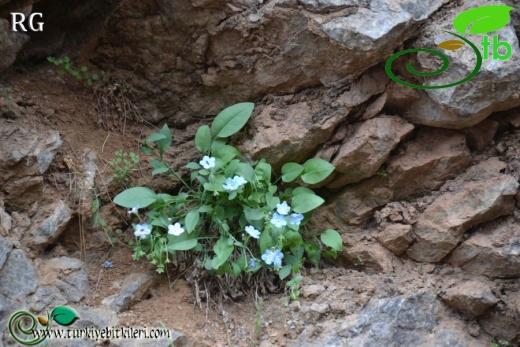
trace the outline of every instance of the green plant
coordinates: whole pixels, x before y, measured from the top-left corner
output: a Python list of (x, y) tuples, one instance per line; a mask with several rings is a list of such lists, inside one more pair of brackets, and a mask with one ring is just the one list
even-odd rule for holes
[(71, 64), (71, 59), (67, 56), (60, 58), (56, 58), (49, 56), (47, 60), (57, 66), (61, 67), (60, 72), (63, 75), (68, 74), (74, 77), (79, 81), (86, 81), (88, 86), (93, 86), (97, 82), (106, 82), (107, 78), (105, 72), (101, 70), (97, 73), (93, 72), (89, 72), (89, 68), (86, 66), (82, 66), (76, 69), (72, 63)]
[(170, 130), (165, 124), (159, 132), (147, 137), (142, 146), (143, 153), (156, 157), (149, 162), (153, 168), (152, 175), (169, 174), (177, 178), (184, 187), (175, 195), (157, 193), (146, 187), (134, 187), (123, 191), (114, 198), (114, 202), (122, 207), (131, 208), (130, 213), (135, 215), (139, 222), (133, 225), (136, 242), (134, 258), (138, 259), (145, 256), (156, 266), (158, 272), (163, 272), (166, 263), (175, 262), (179, 252), (191, 252), (196, 257), (196, 264), (213, 274), (231, 274), (237, 277), (243, 273), (255, 273), (262, 269), (278, 272), (279, 278), (283, 281), (292, 274), (292, 278), (287, 284), (291, 290), (291, 297), (297, 297), (300, 280), (299, 270), (306, 260), (315, 264), (319, 264), (321, 253), (334, 258), (342, 248), (342, 239), (335, 230), (329, 229), (322, 233), (319, 238), (305, 227), (313, 210), (325, 201), (309, 189), (295, 182), (299, 180), (306, 184), (316, 184), (328, 177), (334, 169), (333, 165), (321, 159), (311, 159), (302, 164), (286, 163), (282, 168), (282, 176), (273, 183), (272, 167), (263, 159), (248, 163), (236, 147), (226, 144), (226, 139), (239, 131), (247, 122), (254, 108), (253, 103), (239, 103), (225, 109), (217, 115), (212, 124), (200, 127), (196, 133), (195, 144), (203, 158), (198, 162), (190, 162), (185, 166), (192, 170), (188, 184), (163, 158), (172, 142)]
[(128, 153), (123, 150), (119, 150), (115, 152), (115, 158), (107, 163), (113, 168), (113, 176), (121, 185), (126, 186), (131, 181), (130, 174), (135, 168), (139, 163), (139, 158), (137, 154), (133, 152)]

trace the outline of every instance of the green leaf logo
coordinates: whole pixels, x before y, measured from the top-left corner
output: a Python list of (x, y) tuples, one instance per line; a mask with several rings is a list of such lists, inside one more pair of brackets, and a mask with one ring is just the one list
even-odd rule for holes
[(54, 308), (52, 312), (51, 313), (51, 319), (53, 319), (59, 324), (65, 326), (67, 326), (71, 324), (77, 319), (79, 319), (79, 314), (78, 316), (77, 312), (70, 308), (65, 306), (59, 306), (55, 308)]
[(454, 28), (464, 36), (468, 27), (470, 27), (470, 34), (482, 34), (498, 30), (507, 25), (510, 18), (510, 11), (514, 9), (513, 7), (502, 5), (492, 5), (488, 6), (484, 6), (468, 10), (461, 13), (454, 19), (453, 24)]

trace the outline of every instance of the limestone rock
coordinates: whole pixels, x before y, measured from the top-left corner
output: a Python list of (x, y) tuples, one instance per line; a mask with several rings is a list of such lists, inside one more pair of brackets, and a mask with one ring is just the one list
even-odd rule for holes
[(394, 192), (394, 199), (402, 199), (411, 195), (419, 194), (426, 191), (438, 189), (446, 180), (453, 177), (465, 169), (471, 164), (472, 160), (470, 153), (467, 147), (464, 135), (456, 132), (436, 129), (426, 129), (419, 132), (416, 139), (405, 144), (403, 154), (390, 161), (387, 168), (389, 183)]
[[(493, 59), (484, 59), (479, 72), (471, 81), (449, 88), (434, 89), (421, 92), (422, 98), (411, 105), (403, 116), (414, 124), (422, 124), (430, 126), (459, 129), (472, 126), (480, 122), (492, 113), (513, 108), (520, 105), (520, 95), (515, 87), (520, 83), (520, 50), (515, 29), (510, 21), (508, 25), (494, 32), (498, 36), (499, 40), (508, 42), (512, 50), (510, 58), (505, 61)], [(464, 1), (463, 6), (436, 21), (428, 23), (423, 29), (419, 40), (413, 43), (413, 47), (433, 48), (441, 42), (455, 38), (441, 29), (453, 31), (452, 23), (455, 16), (465, 10), (483, 5), (481, 1), (477, 0)], [(427, 79), (425, 85), (443, 85), (460, 80), (469, 75), (475, 69), (475, 54), (472, 49), (463, 49), (444, 52), (452, 63), (449, 69), (450, 73), (443, 73)], [(418, 54), (419, 65), (413, 67), (421, 71), (436, 71), (438, 67), (431, 54)], [(477, 47), (481, 47), (482, 35), (473, 35), (469, 38)]]
[[(88, 291), (88, 277), (86, 272), (83, 268), (82, 262), (79, 259), (66, 257), (58, 257), (43, 262), (39, 267), (39, 273), (42, 278), (40, 282), (41, 287), (42, 286), (56, 287), (67, 302), (78, 302), (85, 297)], [(37, 291), (35, 301), (42, 301), (37, 298), (38, 292)]]
[(404, 137), (412, 131), (414, 127), (410, 124), (396, 116), (381, 116), (364, 122), (358, 125), (354, 126), (353, 134), (345, 141), (332, 163), (336, 166), (336, 171), (342, 174), (339, 179), (343, 185), (359, 181), (365, 178), (373, 176), (388, 157), (390, 153)]
[(289, 105), (285, 108), (269, 105), (264, 108), (259, 115), (253, 118), (252, 127), (256, 129), (253, 136), (242, 144), (242, 150), (255, 158), (264, 158), (276, 168), (289, 161), (296, 162), (305, 160), (315, 152), (319, 146), (327, 140), (332, 133), (336, 125), (345, 119), (348, 113), (336, 112), (326, 117), (317, 117), (318, 110), (313, 109), (307, 102)]
[(319, 325), (319, 330), (314, 330), (310, 327), (305, 328), (296, 341), (287, 345), (291, 347), (302, 346), (423, 346), (430, 347), (445, 346), (468, 347), (480, 345), (478, 341), (466, 334), (460, 322), (449, 318), (444, 314), (442, 306), (436, 297), (435, 293), (428, 291), (422, 291), (403, 297), (394, 297), (382, 299), (373, 299), (357, 314), (351, 315), (335, 321), (326, 322)]
[(4, 295), (12, 301), (22, 301), (30, 294), (35, 292), (38, 284), (38, 276), (32, 264), (23, 251), (19, 249), (11, 251), (0, 273), (0, 294)]
[(117, 312), (127, 311), (131, 306), (142, 299), (149, 291), (155, 282), (155, 277), (149, 273), (135, 273), (128, 276), (124, 281), (122, 289), (120, 293), (111, 297), (107, 298), (103, 301), (103, 304), (107, 305), (113, 310)]
[(502, 297), (502, 301), (478, 318), (478, 322), (484, 331), (500, 340), (509, 341), (512, 346), (517, 346), (520, 341), (520, 291), (511, 291)]
[(461, 267), (465, 271), (473, 274), (484, 275), (490, 277), (520, 277), (520, 227), (516, 224), (501, 223), (497, 226), (490, 225), (475, 233), (460, 246), (455, 249), (449, 261), (453, 265)]
[(29, 36), (21, 32), (15, 32), (11, 31), (10, 23), (6, 19), (0, 18), (0, 45), (2, 48), (2, 53), (0, 57), (0, 72), (5, 70), (13, 64), (16, 58), (17, 54), (21, 49), (25, 42), (29, 40)]
[(49, 206), (46, 210), (52, 213), (50, 216), (44, 218), (46, 211), (42, 211), (39, 216), (39, 217), (44, 219), (34, 225), (30, 232), (31, 236), (30, 244), (42, 248), (50, 244), (56, 240), (65, 229), (71, 217), (72, 212), (68, 206), (61, 200), (56, 203)]
[(340, 253), (338, 258), (345, 266), (361, 268), (365, 271), (371, 273), (386, 273), (394, 271), (394, 256), (386, 249), (376, 242), (367, 242), (360, 239), (359, 235), (349, 235), (346, 245)]
[(0, 236), (6, 236), (9, 234), (12, 224), (12, 219), (10, 215), (0, 206)]
[[(240, 101), (251, 100), (268, 93), (279, 94), (293, 93), (310, 86), (324, 85), (328, 87), (344, 86), (371, 67), (383, 62), (397, 47), (418, 33), (416, 29), (448, 0), (436, 0), (424, 3), (395, 0), (388, 2), (360, 1), (307, 1), (299, 3), (289, 1), (261, 2), (238, 1), (225, 7), (221, 1), (209, 0), (187, 1), (180, 7), (165, 0), (144, 4), (136, 0), (124, 0), (107, 20), (106, 31), (97, 47), (98, 60), (108, 68), (117, 67), (132, 75), (142, 96), (140, 106), (149, 121), (158, 121), (167, 117), (174, 119), (186, 114), (213, 115), (226, 106)], [(134, 61), (144, 67), (138, 75), (134, 74)]]
[(412, 241), (411, 233), (412, 231), (412, 226), (403, 224), (391, 224), (378, 233), (374, 234), (374, 236), (382, 245), (393, 253), (398, 256), (404, 253)]
[(499, 216), (512, 213), (515, 204), (514, 199), (519, 183), (512, 176), (504, 175), (484, 180), (471, 182), (467, 182), (456, 193), (446, 193), (436, 198), (434, 202), (429, 206), (419, 218), (414, 231), (416, 241), (410, 248), (407, 253), (409, 257), (417, 261), (438, 262), (452, 251), (461, 240), (462, 236), (467, 229), (478, 224), (491, 220)]
[(445, 294), (443, 296), (443, 300), (449, 305), (471, 317), (477, 317), (499, 301), (493, 294), (490, 287), (486, 283), (475, 280), (471, 280), (460, 283), (446, 290)]
[(33, 129), (22, 129), (4, 120), (0, 119), (0, 146), (3, 150), (0, 153), (0, 186), (3, 186), (6, 182), (30, 176), (39, 176), (46, 172), (50, 165), (58, 148), (62, 145), (58, 131), (52, 131), (38, 132)]
[(0, 236), (0, 270), (2, 270), (2, 268), (13, 246), (9, 239), (8, 239), (4, 237)]
[(482, 150), (492, 142), (498, 128), (499, 124), (498, 122), (490, 119), (485, 119), (485, 120), (472, 127), (464, 129), (464, 133), (466, 134), (468, 144), (470, 148), (478, 150)]
[(20, 179), (11, 181), (5, 184), (3, 188), (7, 194), (5, 200), (6, 204), (14, 208), (21, 209), (29, 207), (31, 203), (42, 200), (43, 194), (43, 187), (44, 181), (42, 176), (38, 176), (34, 177), (24, 177)]

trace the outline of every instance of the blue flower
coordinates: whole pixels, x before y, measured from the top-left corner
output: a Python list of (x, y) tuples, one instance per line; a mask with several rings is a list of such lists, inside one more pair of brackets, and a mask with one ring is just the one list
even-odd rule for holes
[(273, 263), (274, 257), (274, 252), (270, 249), (269, 249), (265, 251), (265, 252), (261, 257), (261, 258), (267, 265), (271, 265)]
[(252, 237), (256, 239), (258, 239), (260, 235), (260, 231), (254, 228), (254, 227), (250, 225), (245, 227), (245, 231)]
[(287, 225), (287, 222), (284, 216), (280, 214), (275, 212), (272, 217), (270, 221), (275, 227), (280, 228), (283, 226)]
[(247, 183), (247, 179), (246, 181), (245, 178), (241, 176), (235, 175), (233, 178), (233, 179), (237, 184), (239, 187)]
[(301, 213), (295, 214), (294, 213), (290, 215), (290, 218), (289, 223), (295, 225), (300, 225), (301, 221), (305, 218), (304, 217)]
[(273, 257), (273, 265), (279, 267), (282, 265), (282, 260), (284, 256), (284, 255), (279, 249), (275, 250)]
[(202, 160), (198, 163), (204, 167), (204, 169), (210, 169), (214, 167), (215, 167), (215, 160), (217, 160), (213, 157), (204, 156)]
[(231, 178), (227, 178), (224, 184), (223, 183), (223, 187), (225, 190), (230, 192), (238, 189), (238, 184), (235, 180)]
[(151, 233), (151, 229), (148, 227), (147, 223), (142, 223), (144, 224), (138, 224), (134, 225), (135, 232), (134, 233), (135, 236), (140, 238), (143, 239)]
[(284, 216), (288, 214), (289, 213), (291, 208), (290, 207), (285, 200), (281, 204), (277, 204), (276, 207), (277, 207), (277, 211), (280, 215), (284, 215)]
[(281, 251), (277, 249), (273, 251), (269, 248), (261, 257), (264, 262), (268, 265), (281, 266), (284, 255)]
[(251, 268), (255, 268), (256, 266), (255, 260), (252, 258), (250, 258), (249, 263), (249, 267)]
[(107, 268), (112, 268), (113, 266), (112, 262), (111, 262), (108, 260), (107, 259), (104, 263), (104, 267)]
[(138, 205), (134, 207), (128, 211), (128, 214), (136, 214), (138, 213), (139, 205)]

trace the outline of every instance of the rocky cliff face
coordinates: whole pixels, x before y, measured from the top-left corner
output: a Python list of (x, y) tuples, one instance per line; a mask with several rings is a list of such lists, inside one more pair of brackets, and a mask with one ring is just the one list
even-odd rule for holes
[[(236, 142), (252, 158), (264, 157), (278, 169), (285, 161), (303, 161), (313, 156), (332, 161), (337, 170), (321, 188), (328, 201), (314, 216), (315, 225), (332, 227), (342, 232), (345, 248), (337, 264), (380, 276), (403, 273), (416, 266), (428, 269), (423, 276), (427, 290), (393, 295), (377, 291), (364, 310), (338, 310), (335, 318), (349, 317), (344, 323), (332, 322), (325, 313), (330, 308), (325, 295), (317, 296), (324, 308), (308, 306), (308, 312), (316, 312), (323, 329), (318, 333), (305, 329), (289, 343), (296, 345), (351, 343), (358, 345), (392, 345), (399, 337), (402, 345), (485, 345), (495, 338), (520, 345), (520, 307), (518, 303), (520, 268), (519, 186), (520, 170), (520, 87), (519, 9), (515, 1), (492, 2), (516, 7), (508, 24), (494, 34), (511, 45), (511, 57), (507, 61), (484, 59), (480, 72), (470, 81), (450, 88), (429, 90), (412, 89), (393, 82), (385, 72), (384, 63), (394, 52), (409, 48), (433, 48), (450, 37), (443, 30), (453, 31), (452, 21), (463, 10), (491, 3), (479, 0), (461, 2), (392, 0), (335, 1), (331, 0), (226, 1), (216, 0), (123, 0), (109, 12), (92, 60), (134, 87), (143, 118), (151, 122), (165, 122), (192, 135), (194, 126), (203, 123), (225, 106), (245, 100), (256, 101), (257, 107), (248, 128)], [(23, 150), (10, 150), (0, 153), (0, 193), (12, 214), (0, 207), (0, 298), (10, 296), (11, 272), (23, 267), (33, 287), (19, 293), (9, 305), (29, 299), (38, 301), (33, 265), (21, 250), (14, 250), (10, 238), (11, 222), (23, 229), (19, 210), (21, 198), (38, 200), (43, 182), (42, 176), (60, 143), (59, 136), (52, 132), (42, 137), (27, 131), (22, 142), (32, 144)], [(67, 205), (58, 205), (50, 215), (36, 215), (25, 227), (32, 236), (27, 244), (40, 249), (54, 243), (71, 217)], [(459, 50), (446, 53), (455, 63), (448, 74), (432, 78), (428, 85), (447, 84), (455, 77), (468, 75), (476, 64), (472, 50)], [(6, 53), (0, 60), (0, 69), (8, 67), (28, 37), (4, 31), (7, 22), (0, 18), (0, 42)], [(421, 53), (414, 60), (416, 69), (435, 70), (439, 62)], [(394, 68), (404, 79), (414, 80), (400, 60)], [(18, 140), (8, 125), (1, 129), (3, 139)], [(55, 295), (64, 302), (81, 300), (80, 293), (72, 299), (59, 292)], [(478, 331), (468, 328), (465, 318), (479, 323)], [(463, 315), (448, 319), (445, 310), (455, 310)], [(479, 47), (483, 35), (474, 35), (469, 39)], [(432, 285), (427, 277), (439, 279)]]

